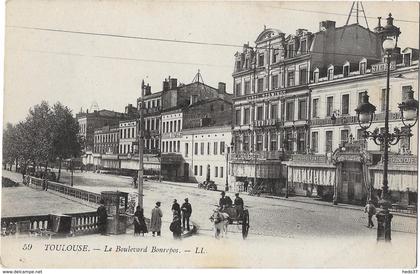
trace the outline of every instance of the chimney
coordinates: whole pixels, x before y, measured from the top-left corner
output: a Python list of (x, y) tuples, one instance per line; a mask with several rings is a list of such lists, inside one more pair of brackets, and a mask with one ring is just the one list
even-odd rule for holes
[(226, 84), (222, 82), (219, 82), (218, 85), (218, 89), (219, 93), (226, 93)]
[(169, 90), (169, 83), (166, 78), (163, 82), (163, 91), (165, 91)]
[(171, 78), (169, 84), (170, 82), (170, 87), (169, 87), (172, 91), (172, 89), (176, 89), (177, 87), (177, 79), (175, 78)]
[(335, 26), (336, 22), (334, 21), (327, 20), (325, 21), (320, 22), (319, 27), (320, 25), (320, 31), (324, 31), (332, 29), (335, 29)]

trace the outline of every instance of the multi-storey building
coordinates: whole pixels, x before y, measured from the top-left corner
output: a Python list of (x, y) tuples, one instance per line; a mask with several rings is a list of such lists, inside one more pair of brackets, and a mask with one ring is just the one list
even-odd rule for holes
[(190, 106), (184, 113), (184, 124), (183, 133), (181, 141), (181, 153), (184, 160), (184, 170), (189, 181), (196, 182), (202, 182), (206, 180), (211, 180), (215, 182), (219, 189), (225, 189), (226, 185), (231, 189), (233, 182), (229, 177), (228, 155), (231, 150), (232, 135), (231, 120), (232, 103), (223, 99), (217, 98), (199, 102)]
[[(375, 144), (373, 140), (364, 140), (363, 131), (360, 127), (355, 110), (360, 103), (365, 92), (369, 95), (369, 100), (377, 109), (371, 126), (372, 130), (376, 128), (383, 130), (384, 126), (386, 86), (386, 70), (383, 62), (371, 63), (365, 58), (361, 58), (355, 69), (345, 73), (348, 62), (329, 66), (329, 69), (341, 67), (339, 72), (335, 71), (322, 73), (309, 85), (311, 90), (312, 109), (309, 133), (311, 137), (310, 147), (312, 155), (295, 157), (292, 161), (288, 162), (288, 184), (291, 191), (300, 194), (315, 195), (330, 199), (335, 195), (337, 202), (365, 203), (367, 198), (377, 198), (382, 185), (382, 176), (383, 168), (381, 162), (384, 146)], [(403, 137), (398, 144), (390, 147), (389, 186), (394, 202), (403, 202), (407, 204), (416, 200), (417, 194), (417, 157), (411, 154), (417, 154), (418, 130), (416, 126), (412, 130), (414, 134), (411, 138)], [(407, 48), (394, 56), (394, 60), (391, 64), (389, 104), (390, 118), (389, 129), (409, 130), (402, 124), (398, 103), (405, 101), (410, 90), (418, 90), (418, 62), (419, 50)], [(315, 68), (314, 73), (320, 71)]]
[(336, 28), (334, 21), (322, 21), (318, 32), (312, 33), (304, 29), (298, 29), (295, 35), (287, 35), (279, 30), (273, 29), (264, 29), (255, 42), (255, 48), (244, 44), (243, 51), (235, 53), (235, 65), (233, 74), (234, 94), (233, 101), (234, 105), (233, 116), (234, 127), (233, 131), (235, 152), (231, 159), (233, 174), (238, 181), (248, 180), (253, 182), (255, 189), (264, 188), (270, 192), (279, 193), (285, 186), (285, 178), (281, 173), (279, 166), (281, 161), (286, 155), (307, 153), (309, 148), (309, 116), (311, 105), (309, 99), (310, 89), (308, 85), (314, 75), (313, 70), (317, 68), (323, 68), (332, 63), (348, 61), (352, 63), (360, 61), (360, 54), (379, 61), (381, 54), (380, 37), (375, 33), (357, 24), (348, 25)]
[(118, 157), (119, 143), (119, 128), (118, 124), (113, 126), (106, 126), (99, 129), (95, 130), (94, 135), (94, 146), (93, 153), (95, 161), (94, 165), (97, 165), (102, 168), (119, 168), (119, 162), (114, 159)]

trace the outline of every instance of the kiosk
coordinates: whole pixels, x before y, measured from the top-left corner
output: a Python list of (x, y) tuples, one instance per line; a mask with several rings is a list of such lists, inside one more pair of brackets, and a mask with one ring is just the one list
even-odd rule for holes
[(127, 221), (127, 217), (126, 212), (128, 204), (128, 193), (124, 192), (116, 191), (102, 191), (101, 194), (101, 198), (104, 202), (107, 212), (108, 216), (107, 225), (107, 234), (122, 234), (126, 233)]

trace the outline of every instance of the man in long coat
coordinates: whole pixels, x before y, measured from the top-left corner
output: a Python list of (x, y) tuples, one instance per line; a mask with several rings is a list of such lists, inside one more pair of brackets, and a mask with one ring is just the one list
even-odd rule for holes
[(155, 208), (152, 209), (151, 218), (150, 229), (152, 232), (152, 236), (156, 236), (155, 235), (156, 232), (158, 237), (159, 236), (161, 235), (161, 229), (162, 223), (161, 219), (163, 215), (161, 210), (160, 207), (161, 203), (160, 202), (156, 202), (156, 204)]
[(98, 218), (98, 232), (102, 235), (106, 235), (106, 230), (107, 220), (108, 214), (107, 216), (107, 211), (104, 205), (104, 201), (102, 199), (100, 202), (101, 205), (100, 205), (97, 210)]

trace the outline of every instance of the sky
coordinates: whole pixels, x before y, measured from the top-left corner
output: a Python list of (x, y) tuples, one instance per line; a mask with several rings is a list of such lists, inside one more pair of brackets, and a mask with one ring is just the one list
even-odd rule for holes
[[(71, 108), (74, 114), (91, 106), (95, 101), (101, 109), (108, 109), (122, 112), (128, 103), (135, 104), (139, 96), (142, 78), (152, 86), (152, 93), (162, 90), (162, 81), (169, 76), (185, 84), (190, 83), (199, 69), (205, 83), (217, 87), (217, 82), (226, 82), (228, 92), (232, 92), (232, 76), (235, 52), (241, 49), (241, 45), (248, 42), (252, 44), (265, 27), (278, 29), (287, 34), (295, 33), (296, 29), (303, 28), (313, 32), (318, 31), (320, 21), (327, 20), (337, 21), (336, 26), (345, 25), (352, 2), (296, 2), (186, 1), (68, 0), (49, 1), (45, 0), (32, 1), (8, 0), (6, 6), (4, 88), (3, 123), (16, 123), (27, 116), (29, 108), (45, 99), (52, 105), (58, 101)], [(390, 11), (395, 19), (394, 24), (401, 28), (399, 46), (403, 48), (408, 46), (418, 48), (419, 36), (419, 5), (415, 2), (362, 2), (370, 29), (376, 27), (378, 15), (385, 19)], [(111, 36), (93, 35), (97, 33), (139, 37), (227, 44), (234, 46), (203, 45), (134, 39)], [(40, 30), (35, 28), (92, 33), (88, 34)], [(358, 19), (362, 26), (367, 26), (361, 13)], [(348, 23), (356, 23), (355, 13)]]

